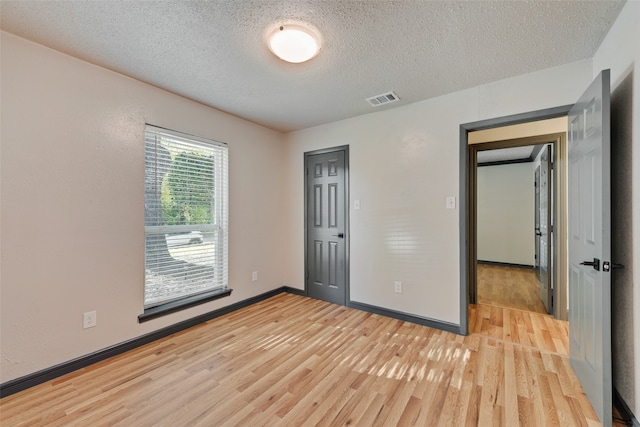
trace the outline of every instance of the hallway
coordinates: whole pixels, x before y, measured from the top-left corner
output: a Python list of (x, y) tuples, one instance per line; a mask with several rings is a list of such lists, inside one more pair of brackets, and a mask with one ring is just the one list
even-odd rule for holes
[(533, 269), (499, 266), (483, 264), (478, 264), (477, 269), (478, 289), (477, 293), (478, 303), (529, 311), (543, 314), (547, 314), (544, 305), (539, 296), (539, 286), (535, 271)]

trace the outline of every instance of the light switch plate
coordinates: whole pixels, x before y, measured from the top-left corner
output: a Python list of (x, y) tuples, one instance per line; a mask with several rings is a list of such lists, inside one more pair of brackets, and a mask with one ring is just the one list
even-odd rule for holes
[(83, 313), (83, 329), (91, 328), (96, 326), (97, 322), (97, 315), (96, 311), (90, 311), (92, 312), (87, 312)]
[(448, 196), (446, 199), (446, 208), (449, 209), (455, 209), (456, 205), (456, 198), (453, 196)]

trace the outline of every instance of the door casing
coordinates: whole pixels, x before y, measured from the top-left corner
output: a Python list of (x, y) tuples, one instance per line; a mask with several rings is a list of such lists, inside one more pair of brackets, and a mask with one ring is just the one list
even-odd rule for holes
[[(476, 252), (475, 237), (476, 233), (475, 222), (475, 209), (471, 209), (471, 190), (475, 189), (476, 181), (475, 172), (477, 168), (477, 144), (469, 145), (469, 136), (470, 132), (563, 117), (567, 115), (572, 105), (566, 105), (557, 107), (475, 122), (460, 125), (459, 167), (460, 175), (459, 180), (460, 208), (459, 212), (460, 234), (460, 334), (468, 335), (469, 321), (468, 305), (476, 302), (471, 298), (476, 296)], [(558, 252), (562, 250), (563, 239), (558, 239), (556, 247)], [(559, 297), (555, 307), (566, 307), (566, 299), (563, 303)], [(557, 271), (563, 271), (567, 269), (557, 263), (555, 263)], [(535, 145), (536, 141), (532, 140), (525, 144), (519, 145)], [(509, 143), (501, 141), (506, 144), (502, 148), (510, 147)], [(565, 185), (559, 179), (558, 186)]]
[(349, 171), (349, 145), (344, 145), (330, 148), (316, 150), (304, 153), (303, 169), (304, 183), (304, 203), (303, 207), (304, 213), (304, 255), (305, 289), (304, 287), (305, 296), (309, 296), (308, 282), (307, 277), (309, 257), (308, 250), (308, 229), (310, 221), (307, 208), (308, 204), (308, 196), (307, 192), (308, 180), (306, 169), (308, 157), (315, 155), (331, 153), (340, 151), (344, 152), (345, 165), (344, 163), (345, 173), (345, 229), (344, 233), (345, 251), (345, 305), (350, 307), (350, 218)]

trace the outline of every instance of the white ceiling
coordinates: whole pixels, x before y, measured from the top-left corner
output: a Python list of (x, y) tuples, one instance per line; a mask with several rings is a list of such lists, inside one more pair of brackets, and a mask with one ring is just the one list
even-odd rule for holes
[[(0, 5), (1, 28), (17, 35), (280, 131), (291, 131), (402, 105), (502, 79), (591, 57), (622, 8), (624, 1), (501, 1), (281, 0), (155, 1), (2, 1)], [(276, 59), (265, 45), (266, 34), (282, 23), (306, 23), (322, 34), (323, 46), (319, 55), (307, 64), (289, 64)], [(393, 89), (401, 101), (374, 109), (364, 99)]]

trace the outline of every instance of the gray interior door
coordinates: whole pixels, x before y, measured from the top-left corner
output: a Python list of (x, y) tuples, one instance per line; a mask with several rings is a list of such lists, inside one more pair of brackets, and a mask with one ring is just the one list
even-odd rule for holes
[(305, 160), (306, 186), (306, 277), (305, 285), (308, 296), (343, 305), (346, 305), (347, 263), (346, 243), (348, 230), (346, 225), (348, 204), (346, 202), (346, 184), (345, 149), (327, 153), (306, 155)]
[(553, 292), (551, 282), (551, 209), (552, 205), (551, 198), (551, 145), (546, 145), (543, 149), (541, 156), (540, 173), (539, 200), (539, 219), (540, 223), (539, 228), (539, 268), (540, 298), (543, 302), (546, 310), (549, 314), (553, 312)]
[(610, 239), (610, 81), (609, 70), (604, 70), (594, 81), (570, 111), (568, 118), (569, 166), (569, 271), (570, 362), (586, 394), (604, 426), (612, 424), (611, 324), (610, 259), (611, 254)]
[(534, 189), (535, 193), (534, 200), (534, 229), (535, 237), (534, 235), (535, 247), (534, 261), (535, 263), (534, 268), (538, 277), (539, 281), (541, 281), (540, 276), (540, 208), (540, 166), (538, 166), (535, 171), (534, 176)]

